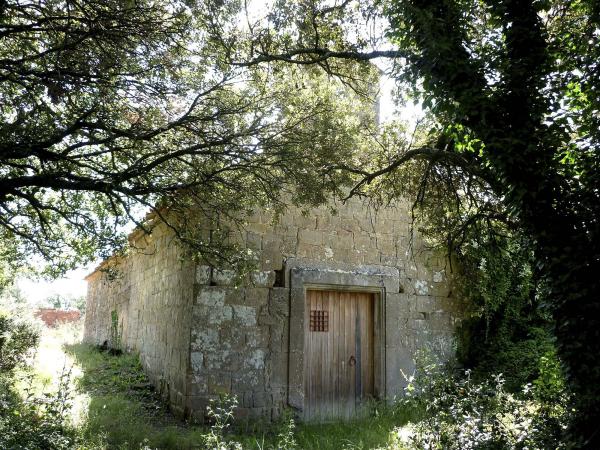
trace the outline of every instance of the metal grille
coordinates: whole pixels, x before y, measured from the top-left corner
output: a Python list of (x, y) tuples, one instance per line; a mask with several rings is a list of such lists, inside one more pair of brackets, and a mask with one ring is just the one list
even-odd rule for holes
[(323, 332), (328, 332), (329, 319), (328, 315), (328, 311), (320, 310), (310, 310), (310, 331)]

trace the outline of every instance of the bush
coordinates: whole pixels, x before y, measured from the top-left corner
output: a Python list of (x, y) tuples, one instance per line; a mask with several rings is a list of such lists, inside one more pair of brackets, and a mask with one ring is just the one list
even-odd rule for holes
[(0, 448), (6, 449), (33, 450), (42, 449), (55, 450), (72, 449), (76, 443), (77, 439), (76, 432), (67, 425), (67, 416), (70, 408), (69, 373), (65, 371), (60, 378), (58, 391), (54, 393), (45, 393), (41, 395), (34, 395), (31, 386), (31, 375), (29, 377), (24, 399), (18, 394), (11, 383), (12, 380), (5, 377), (0, 379)]
[(556, 378), (558, 366), (548, 358), (543, 364), (542, 377), (533, 385), (527, 385), (519, 396), (507, 391), (501, 374), (480, 382), (473, 381), (468, 370), (463, 374), (449, 373), (448, 369), (426, 357), (422, 356), (416, 376), (407, 387), (407, 397), (404, 401), (405, 406), (425, 408), (428, 416), (422, 421), (410, 426), (408, 434), (404, 433), (404, 444), (413, 449), (442, 449), (446, 450), (473, 449), (557, 449), (564, 448), (560, 442), (561, 436), (566, 428), (571, 412), (568, 407), (570, 399), (561, 383)]
[[(26, 321), (9, 317), (5, 314), (0, 314), (0, 448), (5, 449), (34, 450), (41, 449), (58, 450), (74, 448), (77, 434), (67, 425), (67, 416), (70, 406), (69, 378), (71, 373), (66, 372), (61, 375), (57, 392), (35, 395), (32, 388), (33, 375), (27, 373), (29, 356), (39, 344), (39, 333)], [(25, 387), (23, 395), (16, 389), (15, 383), (25, 377)], [(16, 374), (16, 368), (24, 369), (23, 374)]]
[(473, 370), (472, 375), (475, 380), (489, 379), (494, 373), (503, 373), (507, 390), (517, 393), (526, 383), (530, 383), (539, 376), (539, 358), (554, 349), (552, 333), (552, 318), (542, 306), (546, 295), (545, 285), (536, 268), (534, 256), (530, 250), (528, 239), (508, 234), (505, 238), (479, 239), (463, 246), (460, 259), (464, 273), (459, 282), (460, 296), (467, 300), (468, 314), (459, 331), (458, 358), (465, 367)]
[(0, 376), (8, 376), (16, 367), (26, 365), (26, 358), (37, 346), (39, 342), (39, 333), (29, 323), (9, 317), (6, 313), (0, 311)]

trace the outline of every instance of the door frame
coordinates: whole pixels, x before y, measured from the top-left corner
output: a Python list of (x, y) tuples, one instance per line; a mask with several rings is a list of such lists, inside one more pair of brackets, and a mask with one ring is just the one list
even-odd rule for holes
[(312, 262), (304, 260), (286, 261), (286, 276), (290, 290), (288, 381), (288, 405), (295, 409), (303, 419), (309, 419), (304, 416), (305, 404), (305, 385), (304, 381), (305, 369), (305, 324), (307, 320), (306, 295), (307, 290), (331, 290), (365, 292), (374, 293), (374, 389), (376, 398), (385, 399), (387, 395), (386, 382), (386, 293), (397, 293), (400, 289), (398, 269), (385, 266), (363, 265), (353, 267), (338, 265), (334, 266), (321, 262)]

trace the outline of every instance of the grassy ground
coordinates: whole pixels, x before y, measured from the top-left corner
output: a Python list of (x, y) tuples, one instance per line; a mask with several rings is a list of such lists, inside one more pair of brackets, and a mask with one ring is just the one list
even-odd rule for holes
[(211, 442), (210, 448), (232, 448), (235, 442), (243, 449), (269, 449), (284, 448), (293, 440), (299, 449), (356, 449), (397, 448), (397, 428), (417, 417), (415, 413), (374, 405), (372, 416), (358, 421), (318, 425), (314, 424), (294, 424), (292, 431), (287, 420), (274, 424), (255, 423), (234, 424), (234, 430), (225, 436), (226, 445), (217, 447), (219, 438), (214, 436), (215, 431), (205, 427), (186, 424), (174, 417), (152, 388), (142, 370), (138, 358), (134, 355), (113, 356), (94, 347), (77, 342), (77, 330), (58, 330), (44, 332), (40, 353), (45, 355), (37, 360), (39, 378), (47, 381), (60, 375), (66, 367), (71, 369), (73, 376), (71, 387), (74, 407), (73, 423), (80, 431), (84, 445), (80, 448), (159, 449), (178, 449), (207, 448), (207, 440)]

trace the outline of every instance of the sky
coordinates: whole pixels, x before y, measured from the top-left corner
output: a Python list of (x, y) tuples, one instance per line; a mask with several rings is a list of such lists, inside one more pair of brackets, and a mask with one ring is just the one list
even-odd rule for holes
[(62, 278), (51, 281), (41, 281), (22, 278), (17, 281), (17, 286), (19, 287), (30, 303), (38, 304), (50, 296), (58, 294), (68, 297), (76, 297), (85, 296), (87, 291), (87, 284), (84, 279), (93, 269), (98, 264), (94, 263), (88, 266), (79, 268), (69, 272)]

